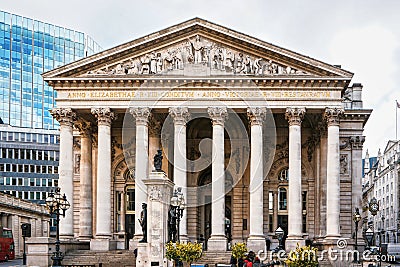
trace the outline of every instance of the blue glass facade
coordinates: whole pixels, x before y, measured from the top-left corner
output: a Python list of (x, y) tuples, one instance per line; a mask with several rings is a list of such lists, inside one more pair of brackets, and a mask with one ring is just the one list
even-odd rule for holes
[(56, 92), (49, 86), (44, 83), (41, 74), (52, 69), (101, 51), (101, 47), (88, 36), (83, 33), (43, 22), (0, 11), (0, 117), (3, 123), (19, 127), (50, 129), (58, 129), (58, 122), (52, 118), (49, 111), (55, 104)]

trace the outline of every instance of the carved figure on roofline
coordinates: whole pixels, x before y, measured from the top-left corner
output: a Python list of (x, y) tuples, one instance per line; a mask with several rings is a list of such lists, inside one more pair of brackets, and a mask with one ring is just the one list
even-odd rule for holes
[[(154, 50), (146, 54), (119, 62), (116, 63), (111, 67), (106, 66), (94, 71), (90, 71), (86, 74), (97, 75), (123, 75), (158, 74), (164, 71), (175, 70), (183, 70), (185, 63), (206, 65), (212, 69), (223, 71), (229, 74), (260, 75), (299, 75), (306, 74), (305, 72), (295, 69), (287, 65), (282, 65), (265, 58), (252, 56), (241, 51), (233, 50), (218, 43), (208, 40), (198, 35), (175, 45), (158, 50)], [(179, 72), (174, 73), (179, 75)]]
[(203, 50), (204, 46), (201, 40), (200, 39), (199, 35), (195, 35), (195, 40), (193, 41), (189, 39), (189, 41), (192, 47), (191, 55), (192, 54), (195, 65), (196, 64), (202, 63), (203, 55)]

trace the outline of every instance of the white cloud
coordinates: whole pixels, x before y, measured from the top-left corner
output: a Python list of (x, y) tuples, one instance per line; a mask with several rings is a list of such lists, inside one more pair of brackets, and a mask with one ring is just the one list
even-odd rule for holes
[(353, 82), (360, 82), (364, 85), (363, 92), (364, 108), (373, 108), (374, 110), (366, 126), (364, 133), (367, 137), (364, 147), (369, 149), (370, 155), (376, 155), (378, 148), (384, 148), (387, 141), (395, 138), (395, 99), (400, 99), (400, 94), (396, 86), (395, 73), (399, 71), (399, 67), (395, 57), (396, 53), (399, 48), (399, 40), (393, 32), (383, 25), (374, 23), (373, 24), (355, 28), (348, 28), (336, 33), (332, 41), (329, 46), (330, 57), (336, 61), (341, 63), (343, 68), (347, 69), (355, 73)]

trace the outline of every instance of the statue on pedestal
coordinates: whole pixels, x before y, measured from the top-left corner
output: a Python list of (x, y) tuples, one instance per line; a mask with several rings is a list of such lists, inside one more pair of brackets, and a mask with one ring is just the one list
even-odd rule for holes
[(162, 172), (162, 161), (163, 157), (162, 154), (162, 150), (157, 150), (157, 154), (154, 157), (154, 167), (157, 172)]
[(175, 210), (175, 208), (171, 205), (168, 212), (168, 242), (172, 241), (173, 242), (175, 243), (177, 239), (177, 218)]
[(146, 203), (142, 203), (142, 209), (140, 219), (138, 219), (142, 229), (143, 235), (143, 239), (138, 242), (141, 243), (146, 243), (147, 241), (147, 205)]

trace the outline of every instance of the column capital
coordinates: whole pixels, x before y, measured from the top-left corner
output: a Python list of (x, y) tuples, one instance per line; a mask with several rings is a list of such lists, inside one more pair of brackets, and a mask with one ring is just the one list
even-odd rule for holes
[(190, 118), (190, 114), (187, 107), (170, 107), (169, 109), (169, 113), (170, 115), (173, 119), (175, 125), (183, 125), (185, 126), (187, 122)]
[(247, 108), (247, 115), (250, 121), (250, 125), (252, 126), (254, 125), (258, 125), (262, 126), (262, 124), (266, 117), (266, 108), (264, 107), (254, 107), (250, 108), (251, 107)]
[(289, 122), (289, 126), (295, 125), (299, 125), (300, 126), (304, 117), (306, 110), (305, 108), (292, 107), (288, 107), (286, 108), (285, 117)]
[(212, 121), (212, 124), (213, 126), (218, 125), (224, 126), (224, 123), (225, 121), (228, 117), (228, 115), (226, 107), (209, 107), (207, 111)]
[(344, 111), (342, 108), (326, 108), (324, 113), (324, 117), (328, 125), (328, 127), (331, 126), (338, 126), (340, 121), (340, 119), (343, 115)]
[(61, 124), (59, 125), (64, 125), (72, 127), (74, 122), (75, 120), (76, 122), (77, 115), (76, 117), (76, 112), (72, 111), (72, 109), (70, 108), (54, 108), (50, 110), (50, 114)]
[(365, 136), (351, 136), (349, 139), (349, 141), (351, 145), (352, 149), (361, 149), (363, 148), (363, 144), (365, 141)]
[(103, 125), (110, 126), (112, 122), (116, 117), (114, 113), (114, 112), (111, 111), (110, 108), (106, 107), (107, 108), (93, 108), (91, 109), (91, 113), (96, 117), (98, 121), (98, 125)]
[(74, 126), (79, 130), (81, 137), (90, 137), (94, 131), (94, 125), (90, 122), (86, 121), (82, 119), (78, 119)]
[(151, 109), (147, 107), (137, 107), (135, 108), (131, 107), (130, 109), (129, 107), (129, 112), (136, 120), (136, 125), (142, 125), (147, 126), (148, 124), (149, 118), (151, 111)]

